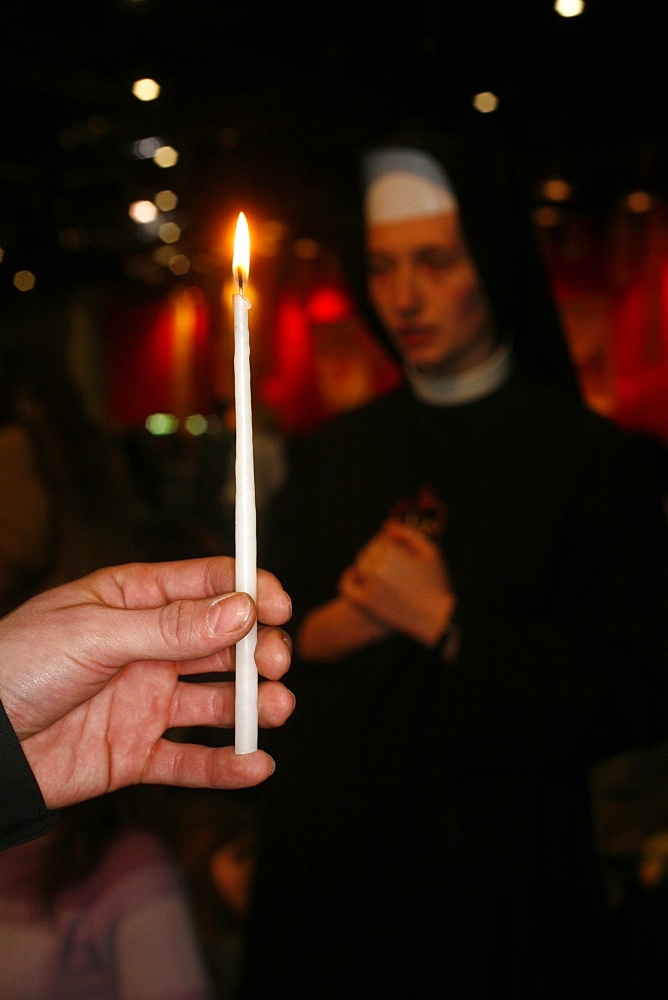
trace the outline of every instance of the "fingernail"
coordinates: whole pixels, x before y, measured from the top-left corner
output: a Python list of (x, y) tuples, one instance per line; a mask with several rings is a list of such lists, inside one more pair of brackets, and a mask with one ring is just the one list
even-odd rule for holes
[(207, 626), (213, 635), (225, 635), (237, 631), (245, 626), (251, 618), (253, 613), (253, 605), (249, 596), (244, 593), (232, 593), (217, 600), (210, 608), (206, 620)]

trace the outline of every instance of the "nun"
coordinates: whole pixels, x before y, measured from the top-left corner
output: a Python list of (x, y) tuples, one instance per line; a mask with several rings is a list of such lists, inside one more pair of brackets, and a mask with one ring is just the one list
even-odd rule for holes
[(585, 406), (511, 162), (480, 141), (400, 134), (363, 152), (350, 190), (335, 205), (340, 254), (362, 317), (403, 366), (400, 386), (331, 420), (295, 449), (289, 478), (273, 504), (262, 563), (277, 573), (293, 598), (295, 717), (271, 742), (279, 768), (262, 801), (258, 868), (249, 922), (242, 998), (430, 1000), (507, 997), (538, 1000), (575, 995), (605, 996), (607, 899), (599, 874), (588, 779), (594, 761), (660, 739), (666, 734), (666, 538), (663, 487), (647, 443), (623, 431)]

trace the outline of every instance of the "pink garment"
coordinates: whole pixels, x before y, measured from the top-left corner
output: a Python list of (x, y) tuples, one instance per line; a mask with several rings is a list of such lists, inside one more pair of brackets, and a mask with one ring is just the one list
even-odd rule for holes
[[(201, 957), (181, 876), (167, 851), (151, 833), (131, 829), (121, 834), (109, 847), (99, 867), (86, 879), (59, 896), (51, 924), (54, 945), (45, 963), (42, 992), (35, 995), (35, 1000), (212, 1000), (213, 995)], [(31, 872), (38, 857), (40, 841), (0, 852), (0, 902), (12, 902), (28, 914), (32, 896)], [(20, 959), (30, 963), (30, 954)], [(35, 922), (40, 917), (34, 909)]]

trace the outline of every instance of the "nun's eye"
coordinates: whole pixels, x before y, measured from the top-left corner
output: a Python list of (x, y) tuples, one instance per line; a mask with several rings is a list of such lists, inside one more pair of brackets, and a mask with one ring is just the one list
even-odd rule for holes
[(453, 268), (459, 264), (462, 258), (461, 253), (457, 250), (449, 248), (440, 248), (430, 247), (420, 252), (418, 256), (418, 262), (423, 266), (433, 270), (445, 270)]

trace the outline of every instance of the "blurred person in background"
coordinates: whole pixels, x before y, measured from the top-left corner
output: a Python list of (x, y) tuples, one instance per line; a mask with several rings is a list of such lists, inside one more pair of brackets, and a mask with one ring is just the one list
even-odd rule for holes
[(642, 843), (632, 876), (613, 915), (613, 933), (611, 955), (615, 972), (613, 983), (609, 995), (612, 1000), (624, 1000), (630, 996), (637, 996), (647, 1000), (657, 1000), (665, 995), (668, 972), (668, 831), (662, 829), (653, 833)]
[(85, 575), (94, 569), (141, 557), (137, 499), (122, 451), (109, 430), (88, 415), (79, 390), (67, 374), (57, 351), (43, 344), (40, 349), (16, 340), (4, 343), (0, 349), (0, 614), (10, 609), (36, 592)]
[(185, 877), (199, 940), (215, 992), (217, 1000), (231, 1000), (235, 995), (242, 961), (245, 933), (245, 925), (256, 861), (256, 819), (254, 807), (243, 792), (169, 789), (164, 810), (165, 834)]
[(63, 809), (58, 825), (43, 837), (0, 852), (0, 996), (16, 1000), (75, 1000), (213, 1000), (214, 994), (203, 961), (184, 880), (162, 837), (141, 816), (142, 804), (138, 794), (148, 794), (149, 789), (127, 789)]

